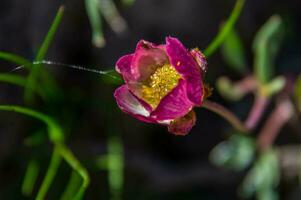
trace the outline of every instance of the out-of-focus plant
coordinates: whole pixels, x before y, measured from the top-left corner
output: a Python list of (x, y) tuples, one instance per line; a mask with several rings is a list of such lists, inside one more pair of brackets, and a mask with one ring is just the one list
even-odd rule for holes
[(278, 185), (280, 177), (279, 165), (277, 156), (276, 152), (272, 150), (269, 150), (262, 153), (256, 161), (246, 176), (243, 182), (239, 191), (241, 196), (245, 198), (249, 198), (255, 193), (258, 200), (274, 200), (278, 199), (278, 195), (275, 190)]
[(211, 162), (218, 166), (224, 166), (230, 169), (236, 170), (239, 171), (245, 169), (250, 165), (254, 158), (255, 154), (255, 143), (253, 139), (247, 136), (240, 133), (236, 133), (231, 135), (231, 136), (228, 140), (224, 141), (216, 146), (211, 152), (210, 157)]
[[(46, 194), (50, 187), (56, 174), (62, 158), (81, 176), (83, 180), (82, 184), (78, 190), (71, 199), (81, 199), (90, 181), (88, 173), (86, 170), (76, 158), (70, 150), (64, 143), (64, 135), (62, 130), (60, 126), (56, 123), (54, 119), (46, 115), (30, 109), (18, 106), (12, 105), (0, 105), (0, 110), (4, 111), (8, 111), (20, 113), (37, 119), (43, 122), (47, 125), (48, 136), (50, 141), (54, 144), (54, 148), (51, 160), (47, 171), (44, 179), (37, 194), (36, 199), (39, 200), (45, 199)], [(31, 172), (27, 172), (28, 176), (34, 177), (39, 166), (35, 163), (34, 169), (31, 161), (27, 169)], [(23, 190), (26, 194), (30, 194), (32, 189), (32, 183), (26, 180), (25, 179), (25, 184), (31, 184), (29, 185), (23, 185)]]
[[(88, 15), (91, 26), (92, 32), (92, 44), (100, 48), (105, 46), (105, 38), (103, 32), (103, 28), (102, 17), (100, 16), (103, 16), (105, 20), (111, 28), (116, 34), (120, 36), (124, 34), (128, 31), (128, 27), (126, 22), (121, 16), (113, 0), (85, 0), (86, 8), (87, 15)], [(123, 0), (121, 1), (125, 6), (129, 6), (133, 4), (135, 0)]]
[[(80, 185), (73, 192), (69, 199), (81, 199), (83, 196), (86, 189), (89, 184), (89, 176), (87, 171), (76, 158), (71, 151), (64, 143), (64, 135), (63, 130), (54, 119), (43, 113), (28, 108), (12, 105), (0, 105), (0, 110), (20, 113), (37, 119), (43, 122), (47, 125), (48, 136), (50, 141), (54, 144), (54, 148), (51, 160), (44, 179), (39, 189), (35, 199), (40, 200), (44, 199), (54, 179), (62, 159), (64, 159), (70, 166), (82, 179)], [(56, 16), (37, 54), (35, 61), (33, 62), (19, 56), (5, 52), (0, 52), (0, 58), (25, 67), (29, 72), (28, 78), (19, 75), (15, 75), (6, 73), (0, 75), (0, 80), (3, 82), (9, 83), (24, 87), (25, 91), (25, 101), (32, 104), (33, 100), (34, 94), (40, 96), (44, 100), (49, 102), (50, 98), (53, 94), (53, 92), (59, 92), (59, 89), (54, 85), (50, 74), (40, 65), (33, 65), (34, 62), (39, 62), (43, 60), (45, 56), (63, 15), (63, 6), (58, 11)], [(37, 177), (40, 173), (40, 165), (38, 160), (34, 159), (28, 163), (28, 165), (22, 186), (22, 193), (26, 196), (31, 196), (34, 188)], [(43, 131), (38, 131), (37, 133), (25, 139), (25, 144), (30, 146), (42, 144), (44, 140)], [(39, 81), (40, 86), (36, 87)], [(37, 76), (38, 74), (42, 76)]]
[[(254, 194), (258, 200), (273, 200), (278, 199), (277, 187), (280, 179), (281, 163), (280, 154), (277, 153), (277, 147), (273, 147), (273, 142), (281, 130), (293, 116), (294, 112), (294, 103), (290, 97), (294, 95), (297, 106), (300, 101), (300, 81), (298, 78), (295, 84), (285, 84), (293, 81), (282, 75), (275, 76), (274, 70), (275, 66), (275, 59), (279, 50), (283, 35), (284, 25), (280, 16), (276, 15), (270, 18), (260, 29), (256, 35), (253, 43), (254, 57), (254, 66), (252, 75), (249, 73), (248, 64), (243, 52), (244, 52), (243, 46), (238, 34), (235, 30), (231, 30), (221, 48), (222, 54), (228, 66), (235, 72), (243, 76), (242, 80), (233, 83), (228, 77), (224, 76), (219, 78), (216, 83), (217, 89), (223, 97), (231, 101), (239, 101), (245, 96), (250, 93), (254, 93), (254, 101), (249, 114), (244, 123), (246, 130), (242, 135), (232, 134), (229, 139), (217, 145), (212, 151), (210, 155), (211, 161), (217, 165), (236, 170), (244, 170), (251, 167), (240, 188), (239, 193), (242, 198), (251, 198)], [(258, 127), (261, 122), (263, 114), (266, 113), (267, 107), (271, 102), (275, 102), (275, 107), (261, 127)], [(251, 135), (255, 130), (259, 130), (256, 140)]]

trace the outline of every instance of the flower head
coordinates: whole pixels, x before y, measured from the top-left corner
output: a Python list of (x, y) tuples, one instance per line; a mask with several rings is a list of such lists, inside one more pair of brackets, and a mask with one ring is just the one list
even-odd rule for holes
[(165, 45), (158, 45), (142, 40), (137, 44), (136, 51), (132, 54), (126, 55), (120, 58), (116, 64), (116, 71), (121, 74), (125, 82), (125, 84), (116, 89), (114, 95), (118, 105), (124, 112), (142, 121), (150, 123), (154, 123), (168, 126), (168, 130), (173, 133), (179, 135), (186, 135), (195, 124), (196, 117), (192, 107), (201, 106), (204, 96), (204, 87), (202, 77), (206, 70), (207, 63), (205, 58), (201, 52), (197, 49), (188, 51), (178, 39), (167, 36)]

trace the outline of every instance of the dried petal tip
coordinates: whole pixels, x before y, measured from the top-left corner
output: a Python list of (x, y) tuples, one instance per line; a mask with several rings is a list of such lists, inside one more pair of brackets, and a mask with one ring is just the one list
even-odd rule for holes
[(190, 53), (193, 57), (201, 69), (203, 73), (206, 73), (207, 69), (207, 61), (205, 55), (197, 48), (195, 48), (191, 50)]
[(177, 119), (173, 120), (168, 127), (168, 131), (173, 134), (183, 136), (187, 135), (195, 124), (196, 122), (196, 115), (194, 111), (193, 110), (189, 112), (189, 113), (182, 117)]

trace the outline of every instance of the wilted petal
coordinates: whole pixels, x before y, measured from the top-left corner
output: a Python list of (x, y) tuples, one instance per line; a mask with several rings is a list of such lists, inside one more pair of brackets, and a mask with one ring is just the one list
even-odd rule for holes
[(207, 71), (207, 61), (203, 53), (197, 48), (193, 49), (190, 52), (190, 53), (193, 57), (201, 69), (203, 74), (204, 73)]
[(168, 94), (163, 98), (157, 108), (151, 113), (151, 117), (155, 120), (159, 121), (164, 120), (175, 119), (183, 116), (190, 111), (193, 106), (193, 103), (188, 99), (187, 94), (186, 82), (182, 79), (180, 79), (177, 86)]
[(164, 46), (160, 45), (156, 45), (152, 43), (142, 40), (137, 44), (137, 45), (135, 53), (132, 62), (132, 73), (134, 77), (135, 81), (136, 80), (142, 81), (147, 79), (156, 69), (156, 68), (165, 64), (168, 63), (168, 58), (164, 49)]
[(166, 37), (166, 51), (169, 57), (170, 62), (183, 77), (187, 83), (187, 94), (189, 99), (196, 105), (200, 106), (202, 102), (203, 90), (203, 86), (201, 74), (201, 70), (200, 68), (192, 56), (178, 39), (170, 37)]
[(150, 117), (150, 113), (149, 108), (148, 108), (131, 93), (128, 89), (127, 85), (123, 85), (121, 86), (115, 90), (114, 96), (116, 99), (117, 103), (121, 110), (130, 115), (142, 121), (147, 122), (155, 122), (148, 117)]
[(192, 109), (190, 112), (183, 117), (173, 120), (168, 126), (168, 131), (176, 135), (181, 135), (183, 136), (189, 133), (189, 132), (195, 124), (196, 122), (196, 115), (194, 111)]

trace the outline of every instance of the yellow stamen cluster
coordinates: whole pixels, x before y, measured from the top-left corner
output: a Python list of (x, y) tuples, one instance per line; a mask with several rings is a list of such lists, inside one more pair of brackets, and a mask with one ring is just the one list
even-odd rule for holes
[(180, 74), (176, 71), (174, 67), (169, 64), (166, 64), (162, 66), (157, 68), (155, 72), (148, 78), (142, 86), (142, 98), (154, 108), (157, 107), (163, 97), (167, 95), (177, 84), (179, 79), (181, 78)]

